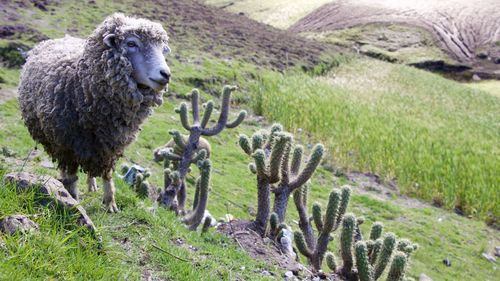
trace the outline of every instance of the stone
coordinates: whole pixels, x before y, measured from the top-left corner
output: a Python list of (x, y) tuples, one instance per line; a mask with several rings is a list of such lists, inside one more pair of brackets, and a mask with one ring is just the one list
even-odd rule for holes
[(475, 81), (479, 81), (482, 79), (478, 76), (480, 75), (475, 74), (472, 76), (472, 80)]
[(27, 217), (23, 215), (13, 215), (3, 218), (0, 222), (0, 231), (9, 235), (13, 235), (18, 232), (24, 233), (28, 233), (34, 231), (38, 229), (38, 225), (33, 221)]
[(432, 281), (432, 279), (428, 276), (426, 274), (422, 273), (421, 275), (420, 273), (419, 280), (420, 281)]
[(285, 279), (286, 278), (290, 279), (294, 277), (294, 275), (292, 271), (286, 271), (285, 275)]
[(483, 255), (482, 256), (487, 260), (494, 263), (495, 261), (496, 263), (496, 257), (485, 252), (481, 254)]
[(500, 257), (500, 246), (496, 246), (495, 249), (495, 256)]
[(25, 172), (16, 172), (7, 174), (4, 178), (5, 183), (11, 183), (15, 184), (18, 192), (35, 189), (40, 194), (45, 195), (45, 199), (40, 201), (44, 205), (56, 205), (79, 214), (77, 221), (78, 224), (87, 227), (92, 233), (96, 233), (96, 229), (95, 226), (83, 207), (72, 197), (61, 182), (54, 178), (49, 176), (40, 176)]

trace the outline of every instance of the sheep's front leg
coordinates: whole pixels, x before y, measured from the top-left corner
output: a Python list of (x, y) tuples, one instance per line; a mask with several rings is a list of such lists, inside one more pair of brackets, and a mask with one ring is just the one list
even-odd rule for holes
[(79, 201), (78, 186), (77, 187), (78, 176), (76, 175), (76, 171), (67, 171), (61, 170), (60, 172), (62, 180), (62, 182), (65, 188), (76, 201)]
[(115, 199), (115, 188), (114, 183), (112, 179), (112, 171), (107, 172), (103, 177), (104, 183), (104, 188), (103, 202), (107, 211), (111, 213), (114, 213), (119, 211), (116, 204)]
[(87, 180), (88, 192), (93, 192), (97, 191), (97, 186), (96, 179), (94, 177), (88, 176), (87, 175)]

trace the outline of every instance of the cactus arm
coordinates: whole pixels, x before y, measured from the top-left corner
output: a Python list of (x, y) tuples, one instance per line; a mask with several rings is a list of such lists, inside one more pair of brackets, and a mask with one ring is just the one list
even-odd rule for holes
[(335, 272), (337, 267), (336, 260), (336, 259), (333, 253), (329, 252), (327, 252), (325, 256), (327, 267), (328, 265), (328, 268), (334, 272)]
[(274, 143), (272, 147), (269, 163), (269, 167), (270, 183), (277, 183), (280, 179), (280, 168), (282, 160), (287, 149), (291, 140), (291, 137), (287, 134), (282, 134), (276, 137)]
[(187, 104), (183, 102), (183, 103), (180, 104), (180, 107), (175, 110), (180, 115), (181, 123), (184, 129), (188, 130), (188, 132), (191, 128), (191, 127), (188, 120), (188, 113)]
[(209, 129), (202, 129), (202, 135), (207, 136), (212, 136), (216, 135), (222, 131), (225, 127), (227, 123), (230, 101), (231, 93), (237, 88), (234, 86), (224, 86), (223, 91), (223, 96), (222, 101), (221, 112), (219, 118), (216, 125), (213, 127)]
[(277, 134), (282, 131), (283, 131), (283, 128), (281, 124), (277, 123), (274, 123), (271, 128), (267, 139), (267, 144), (266, 142), (265, 148), (270, 149), (274, 143), (274, 139)]
[(251, 145), (252, 151), (258, 150), (256, 149), (261, 149), (265, 140), (263, 135), (259, 133), (254, 133), (252, 136), (252, 147)]
[(407, 262), (407, 258), (405, 254), (406, 253), (401, 252), (397, 251), (399, 252), (396, 252), (393, 259), (387, 276), (387, 281), (399, 281), (403, 280), (404, 275), (406, 268)]
[(313, 255), (312, 251), (310, 250), (305, 242), (303, 234), (299, 231), (295, 231), (294, 234), (294, 239), (296, 243), (297, 248), (299, 251), (301, 253), (309, 259), (311, 259)]
[(182, 220), (185, 224), (189, 225), (190, 230), (195, 230), (201, 222), (203, 218), (205, 211), (208, 199), (208, 193), (210, 181), (211, 163), (209, 159), (206, 159), (202, 161), (201, 160), (198, 166), (201, 174), (200, 178), (198, 202), (194, 210), (189, 214), (185, 216)]
[(250, 140), (247, 135), (241, 134), (239, 137), (239, 144), (242, 149), (247, 155), (251, 155), (254, 149), (253, 145), (250, 144)]
[(393, 251), (395, 247), (396, 239), (394, 234), (392, 233), (387, 233), (384, 237), (382, 248), (378, 256), (376, 264), (374, 268), (374, 278), (375, 280), (379, 278), (382, 274), (390, 260)]
[(383, 229), (383, 224), (380, 222), (375, 222), (372, 226), (371, 228), (370, 235), (369, 239), (374, 241), (381, 237)]
[[(280, 185), (288, 185), (289, 183), (289, 164), (291, 145), (289, 144), (285, 146), (285, 151), (284, 149), (280, 167), (281, 171), (280, 170), (281, 178)], [(302, 196), (299, 197), (302, 198)]]
[(344, 275), (350, 274), (353, 266), (353, 259), (352, 255), (353, 243), (353, 238), (354, 228), (356, 224), (356, 220), (353, 214), (346, 214), (342, 221), (342, 226), (340, 242), (341, 244), (341, 253), (343, 261), (343, 266), (342, 271)]
[(184, 149), (186, 145), (186, 143), (183, 135), (177, 130), (170, 130), (169, 133), (172, 137), (175, 143), (175, 145), (182, 149)]
[(255, 223), (256, 223), (256, 228), (259, 233), (263, 235), (265, 234), (268, 220), (270, 211), (270, 186), (267, 177), (262, 178), (258, 178), (258, 187), (257, 185), (258, 191), (258, 196), (257, 211)]
[(207, 153), (206, 149), (202, 149), (196, 153), (192, 158), (191, 163), (199, 163), (197, 162), (203, 160), (207, 158)]
[(197, 89), (193, 89), (191, 93), (192, 111), (193, 122), (193, 126), (199, 125), (199, 92)]
[(205, 129), (210, 119), (214, 106), (214, 105), (213, 101), (208, 101), (205, 107), (204, 114), (203, 112), (203, 117), (200, 126)]
[(351, 190), (349, 186), (345, 186), (341, 188), (341, 194), (342, 192), (340, 205), (337, 213), (336, 224), (334, 228), (335, 229), (339, 226), (346, 211), (349, 203), (351, 194)]
[(369, 258), (371, 266), (372, 265), (374, 265), (377, 260), (379, 254), (382, 247), (383, 241), (380, 237), (379, 239), (378, 239), (374, 242), (372, 250), (371, 250)]
[(252, 156), (254, 159), (255, 164), (258, 177), (259, 178), (266, 178), (267, 176), (267, 172), (265, 160), (265, 152), (261, 149), (257, 149), (252, 155)]
[(240, 111), (236, 119), (233, 121), (226, 124), (226, 128), (234, 128), (238, 126), (243, 122), (247, 115), (247, 113), (244, 109), (243, 111)]
[(372, 270), (371, 270), (369, 262), (368, 263), (367, 248), (366, 243), (362, 241), (360, 241), (355, 244), (355, 251), (356, 265), (358, 272), (359, 280), (362, 281), (373, 281), (372, 274)]
[(192, 210), (194, 211), (198, 205), (200, 193), (201, 187), (201, 178), (199, 178), (196, 180), (195, 187), (195, 192), (193, 201), (193, 205)]
[(324, 149), (323, 145), (319, 144), (317, 144), (313, 149), (313, 151), (309, 158), (308, 162), (305, 167), (302, 171), (290, 184), (290, 186), (292, 190), (302, 185), (308, 181), (320, 163), (324, 153)]
[(312, 227), (309, 221), (309, 217), (307, 213), (307, 206), (305, 202), (304, 196), (307, 196), (307, 185), (305, 185), (296, 190), (293, 194), (294, 201), (299, 217), (299, 227), (301, 230), (304, 237), (306, 243), (309, 249), (315, 249), (316, 243)]
[(295, 176), (296, 175), (297, 175), (300, 169), (302, 159), (303, 151), (303, 146), (299, 145), (297, 145), (294, 147), (293, 154), (291, 168), (291, 174)]
[(318, 203), (314, 203), (312, 207), (312, 214), (313, 220), (315, 224), (316, 228), (318, 232), (321, 232), (323, 228), (323, 222), (322, 218), (321, 207)]

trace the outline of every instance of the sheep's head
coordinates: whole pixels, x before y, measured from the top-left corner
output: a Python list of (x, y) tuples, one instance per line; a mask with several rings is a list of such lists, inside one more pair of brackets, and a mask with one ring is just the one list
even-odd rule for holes
[(107, 18), (96, 30), (91, 38), (95, 43), (91, 45), (100, 45), (105, 55), (108, 59), (105, 68), (109, 68), (106, 72), (110, 84), (121, 83), (126, 83), (132, 92), (133, 96), (134, 104), (141, 103), (145, 105), (152, 105), (153, 101), (157, 104), (161, 104), (161, 91), (166, 88), (170, 80), (170, 70), (165, 60), (164, 55), (170, 51), (168, 44), (168, 36), (161, 24), (138, 18), (124, 16), (123, 14), (113, 14)]

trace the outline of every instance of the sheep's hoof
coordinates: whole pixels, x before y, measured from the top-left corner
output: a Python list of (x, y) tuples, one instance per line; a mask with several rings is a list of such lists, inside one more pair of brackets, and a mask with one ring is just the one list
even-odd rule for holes
[(119, 210), (114, 200), (109, 201), (111, 202), (104, 202), (105, 208), (107, 212), (112, 213), (118, 213), (119, 211)]

